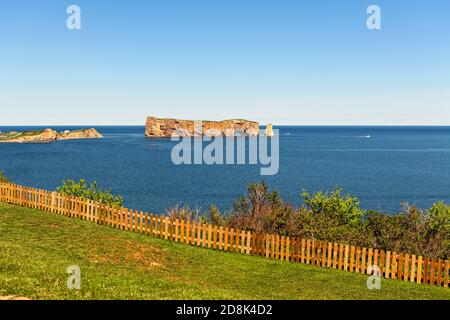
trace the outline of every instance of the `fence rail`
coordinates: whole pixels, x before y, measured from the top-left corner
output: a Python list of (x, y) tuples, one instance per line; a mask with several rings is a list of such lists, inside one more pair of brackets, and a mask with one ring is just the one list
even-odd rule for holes
[(450, 260), (434, 259), (405, 253), (401, 253), (308, 239), (301, 239), (269, 234), (258, 234), (247, 231), (214, 225), (169, 218), (170, 217), (135, 211), (125, 208), (115, 208), (77, 197), (63, 195), (59, 193), (36, 189), (8, 183), (0, 184), (0, 202), (23, 206), (96, 223), (153, 237), (195, 246), (250, 255), (254, 255), (272, 259), (289, 261), (365, 274), (373, 272), (373, 266), (378, 266), (382, 277), (421, 284), (449, 287)]

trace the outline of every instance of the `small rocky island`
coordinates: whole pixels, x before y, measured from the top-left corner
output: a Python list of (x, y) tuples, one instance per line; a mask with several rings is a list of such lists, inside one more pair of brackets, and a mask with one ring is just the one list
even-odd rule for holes
[[(194, 121), (190, 120), (184, 120), (152, 117), (148, 117), (146, 122), (145, 135), (147, 137), (171, 137), (175, 132), (175, 135), (188, 137), (204, 135), (205, 136), (232, 136), (236, 135), (249, 136), (258, 136), (260, 124), (257, 122), (240, 119), (236, 119), (220, 121), (202, 121), (201, 133), (199, 128), (194, 128)], [(273, 136), (272, 124), (268, 124), (265, 133), (266, 136)]]
[(30, 131), (17, 132), (13, 131), (6, 133), (0, 133), (0, 143), (48, 143), (60, 140), (85, 139), (93, 139), (104, 138), (95, 128), (75, 130), (71, 131), (67, 130), (59, 133), (55, 130), (47, 128), (49, 129)]

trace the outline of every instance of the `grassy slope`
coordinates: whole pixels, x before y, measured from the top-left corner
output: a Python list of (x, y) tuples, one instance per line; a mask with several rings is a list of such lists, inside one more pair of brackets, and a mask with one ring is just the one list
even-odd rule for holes
[[(0, 204), (0, 295), (19, 295), (35, 299), (110, 299), (320, 299), (450, 299), (450, 289), (436, 288), (387, 280), (382, 282), (382, 290), (369, 291), (366, 287), (366, 276), (293, 263), (271, 261), (264, 258), (239, 255), (192, 247), (117, 230), (44, 212)], [(80, 265), (82, 274), (82, 289), (78, 291), (68, 290), (66, 286), (67, 276), (65, 272), (67, 267), (74, 264)]]

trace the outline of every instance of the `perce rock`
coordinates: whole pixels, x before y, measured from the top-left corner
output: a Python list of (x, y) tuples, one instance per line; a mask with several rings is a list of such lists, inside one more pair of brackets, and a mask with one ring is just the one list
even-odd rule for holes
[(201, 121), (202, 128), (194, 128), (194, 121), (190, 120), (168, 119), (164, 118), (148, 117), (146, 122), (145, 135), (147, 137), (166, 137), (179, 136), (188, 137), (204, 135), (205, 136), (232, 136), (236, 135), (251, 136), (259, 136), (259, 122), (251, 121), (240, 119), (236, 119), (220, 121)]

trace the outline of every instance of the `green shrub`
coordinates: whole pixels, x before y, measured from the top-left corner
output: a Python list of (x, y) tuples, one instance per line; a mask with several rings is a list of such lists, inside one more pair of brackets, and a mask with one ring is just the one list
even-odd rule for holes
[(318, 192), (312, 195), (305, 191), (302, 192), (301, 195), (307, 207), (315, 214), (323, 215), (337, 222), (342, 225), (350, 223), (356, 223), (360, 221), (364, 213), (360, 208), (358, 199), (349, 195), (342, 196), (342, 189), (337, 189), (329, 193)]
[(388, 215), (375, 212), (371, 212), (366, 215), (366, 222), (364, 230), (366, 239), (363, 245), (370, 247), (399, 252), (405, 252), (417, 255), (421, 255), (429, 257), (446, 259), (450, 257), (450, 234), (448, 230), (442, 227), (436, 227), (436, 220), (429, 212), (434, 211), (438, 204), (434, 204), (432, 209), (425, 213), (417, 207), (404, 206), (404, 212), (396, 215)]
[(404, 231), (411, 231), (411, 234), (417, 234), (418, 229), (410, 230), (405, 230), (406, 225), (408, 224), (407, 218), (404, 214), (391, 216), (374, 211), (369, 211), (365, 217), (366, 222), (364, 230), (365, 232), (365, 240), (363, 245), (374, 248), (381, 248), (385, 250), (396, 251), (401, 251), (401, 248), (406, 246), (404, 240), (408, 235)]
[(450, 206), (445, 204), (443, 201), (440, 201), (436, 203), (429, 209), (428, 214), (430, 221), (431, 219), (430, 223), (432, 228), (437, 231), (442, 229), (443, 230), (449, 233), (450, 233)]
[(8, 183), (10, 182), (8, 178), (5, 176), (3, 171), (0, 171), (0, 183)]
[(111, 193), (111, 190), (104, 190), (100, 189), (95, 181), (88, 186), (87, 187), (86, 181), (82, 179), (78, 182), (71, 180), (63, 180), (63, 186), (57, 187), (57, 191), (65, 195), (74, 196), (95, 201), (101, 203), (119, 208), (123, 206), (123, 201), (121, 196), (116, 196)]

